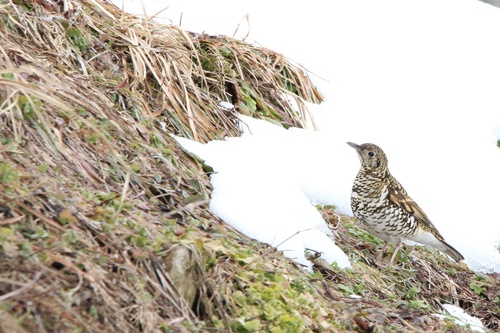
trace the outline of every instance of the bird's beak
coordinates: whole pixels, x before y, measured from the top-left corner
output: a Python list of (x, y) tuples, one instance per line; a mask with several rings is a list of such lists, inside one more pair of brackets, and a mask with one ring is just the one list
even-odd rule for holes
[(348, 142), (346, 143), (357, 151), (359, 152), (360, 150), (360, 146), (356, 144), (351, 142)]

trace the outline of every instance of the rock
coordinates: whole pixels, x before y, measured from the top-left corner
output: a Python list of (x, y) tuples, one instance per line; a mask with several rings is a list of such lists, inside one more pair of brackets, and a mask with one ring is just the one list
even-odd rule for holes
[(200, 276), (198, 268), (197, 269), (198, 263), (197, 261), (198, 255), (194, 252), (198, 250), (193, 246), (185, 244), (174, 244), (168, 249), (167, 254), (164, 260), (165, 268), (168, 273), (172, 283), (180, 295), (185, 299), (186, 303), (189, 307), (192, 307), (195, 300), (198, 287), (200, 285), (199, 280)]

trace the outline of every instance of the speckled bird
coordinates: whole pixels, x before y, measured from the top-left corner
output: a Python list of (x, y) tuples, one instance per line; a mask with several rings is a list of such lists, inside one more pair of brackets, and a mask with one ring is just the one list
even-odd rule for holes
[(368, 143), (359, 145), (349, 142), (347, 144), (355, 149), (358, 154), (361, 163), (361, 167), (354, 181), (351, 198), (351, 205), (354, 215), (360, 223), (362, 228), (386, 242), (384, 247), (377, 257), (377, 261), (379, 264), (390, 242), (397, 244), (388, 266), (393, 265), (396, 255), (402, 245), (402, 240), (410, 240), (436, 248), (449, 256), (458, 262), (465, 259), (458, 251), (446, 242), (443, 237), (424, 212), (408, 194), (398, 181), (390, 174), (386, 155), (381, 148), (376, 145)]

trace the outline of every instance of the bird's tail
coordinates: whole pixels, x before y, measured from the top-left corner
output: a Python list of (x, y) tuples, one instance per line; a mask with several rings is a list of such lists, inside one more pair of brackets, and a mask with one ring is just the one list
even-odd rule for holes
[(444, 245), (444, 249), (442, 251), (458, 262), (464, 259), (464, 257), (454, 248), (450, 245), (444, 241), (442, 241), (440, 242)]
[(434, 248), (439, 250), (448, 255), (453, 259), (458, 262), (464, 259), (464, 258), (457, 250), (447, 243), (444, 240), (442, 236), (433, 232), (426, 230), (422, 228), (412, 235), (408, 235), (407, 239), (426, 245), (428, 245)]

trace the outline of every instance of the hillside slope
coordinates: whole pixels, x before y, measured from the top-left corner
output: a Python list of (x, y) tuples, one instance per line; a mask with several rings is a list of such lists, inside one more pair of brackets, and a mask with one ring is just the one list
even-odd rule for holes
[(213, 215), (206, 207), (211, 193), (208, 167), (182, 151), (170, 133), (201, 141), (239, 135), (236, 115), (217, 106), (222, 101), (234, 103), (236, 111), (286, 127), (303, 125), (307, 110), (291, 111), (284, 97), (320, 103), (321, 97), (302, 70), (280, 54), (229, 38), (193, 34), (174, 26), (165, 26), (122, 13), (118, 8), (101, 0), (53, 2), (21, 0), (1, 3), (0, 84), (0, 332), (234, 332), (455, 331), (470, 330), (431, 315), (439, 310), (439, 303), (456, 303), (482, 319), (491, 329), (498, 329), (500, 286), (495, 276), (479, 275), (436, 254), (419, 249), (405, 251), (396, 268), (385, 271), (373, 267), (373, 251), (378, 241), (358, 229), (350, 217), (338, 217), (332, 209), (322, 208), (326, 219), (335, 226), (338, 241), (353, 260), (353, 271), (342, 271), (321, 261), (320, 256), (311, 256), (317, 272), (309, 274), (267, 245), (245, 237)]

